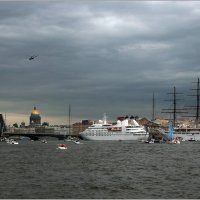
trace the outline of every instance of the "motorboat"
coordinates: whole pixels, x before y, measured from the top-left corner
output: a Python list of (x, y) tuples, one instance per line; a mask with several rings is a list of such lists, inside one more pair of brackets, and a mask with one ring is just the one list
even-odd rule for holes
[(151, 144), (155, 143), (155, 139), (151, 139), (149, 142), (149, 144)]
[(187, 140), (189, 141), (198, 141), (194, 138), (190, 138), (190, 139)]
[(178, 138), (174, 138), (172, 141), (173, 144), (180, 144), (180, 140)]
[(144, 141), (146, 143), (151, 144), (155, 143), (155, 139), (153, 139)]
[(13, 139), (8, 139), (6, 142), (9, 144), (20, 144), (18, 142)]
[(79, 140), (76, 140), (72, 142), (76, 143), (74, 144), (81, 144)]
[(66, 144), (59, 144), (57, 145), (57, 149), (59, 149), (66, 150), (67, 148), (68, 147), (64, 145)]

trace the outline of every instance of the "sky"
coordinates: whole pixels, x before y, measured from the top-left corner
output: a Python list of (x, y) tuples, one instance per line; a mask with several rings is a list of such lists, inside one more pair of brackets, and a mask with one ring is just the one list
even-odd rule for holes
[[(175, 86), (181, 97), (180, 106), (194, 104), (194, 98), (188, 96), (196, 86), (195, 82), (200, 75), (200, 2), (196, 1), (127, 1), (101, 0), (90, 1), (67, 0), (49, 1), (45, 0), (39, 1), (0, 1), (0, 113), (6, 114), (7, 124), (24, 122), (28, 125), (31, 111), (35, 105), (41, 113), (42, 121), (46, 121), (52, 124), (68, 124), (68, 113), (69, 103), (71, 107), (71, 121), (75, 122), (84, 119), (101, 119), (106, 112), (109, 120), (114, 119), (118, 116), (131, 115), (152, 118), (152, 97), (154, 92), (155, 100), (155, 116), (162, 116), (162, 108), (171, 108), (172, 102), (164, 100), (172, 98), (170, 94)], [(34, 54), (39, 56), (32, 60), (27, 59)]]

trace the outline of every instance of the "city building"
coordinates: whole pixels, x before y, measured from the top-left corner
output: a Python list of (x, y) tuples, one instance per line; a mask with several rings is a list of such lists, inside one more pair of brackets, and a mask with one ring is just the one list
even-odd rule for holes
[(37, 107), (34, 107), (31, 113), (30, 118), (30, 125), (31, 127), (40, 126), (41, 124), (41, 117), (39, 111), (35, 108)]
[(72, 132), (74, 135), (78, 135), (79, 133), (84, 131), (85, 130), (94, 123), (93, 121), (89, 120), (82, 120), (81, 122), (77, 122), (72, 125)]

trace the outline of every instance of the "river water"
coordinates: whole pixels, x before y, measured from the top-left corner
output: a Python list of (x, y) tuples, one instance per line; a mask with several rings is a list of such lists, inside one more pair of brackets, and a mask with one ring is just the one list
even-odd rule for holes
[(173, 199), (177, 198), (182, 199), (200, 198), (200, 179), (199, 175), (200, 159), (200, 142), (184, 142), (178, 145), (168, 144), (147, 144), (136, 141), (82, 141), (83, 144), (78, 145), (72, 142), (65, 142), (69, 149), (65, 150), (60, 150), (56, 149), (58, 143), (64, 142), (62, 141), (55, 141), (51, 140), (46, 144), (39, 141), (32, 142), (30, 141), (20, 141), (18, 145), (10, 145), (0, 141), (0, 199), (35, 199), (93, 199), (106, 198), (113, 199), (117, 198), (132, 199), (142, 198), (145, 199), (168, 198)]

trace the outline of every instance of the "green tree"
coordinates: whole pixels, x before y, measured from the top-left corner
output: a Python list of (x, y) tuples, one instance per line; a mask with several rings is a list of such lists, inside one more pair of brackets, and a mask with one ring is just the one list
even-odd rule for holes
[(43, 121), (42, 126), (49, 126), (49, 123), (48, 122), (44, 122)]
[(15, 124), (14, 122), (13, 127), (18, 128), (18, 124), (16, 122)]

